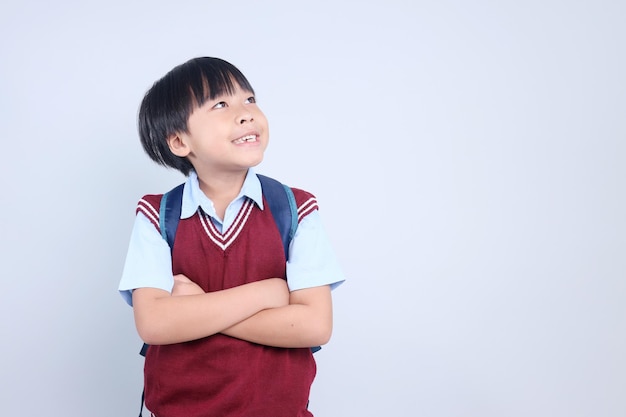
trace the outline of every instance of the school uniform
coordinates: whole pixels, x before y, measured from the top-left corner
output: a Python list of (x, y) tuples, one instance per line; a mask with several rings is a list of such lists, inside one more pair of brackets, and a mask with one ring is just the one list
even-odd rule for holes
[[(292, 188), (298, 209), (298, 230), (290, 246), (288, 263), (285, 258), (282, 241), (272, 215), (263, 197), (260, 183), (253, 170), (249, 170), (239, 195), (229, 206), (223, 219), (218, 218), (212, 203), (200, 190), (197, 177), (192, 171), (185, 184), (180, 221), (172, 251), (159, 233), (159, 206), (162, 195), (147, 195), (140, 200), (137, 207), (137, 216), (119, 289), (128, 303), (132, 304), (132, 289), (150, 287), (172, 291), (174, 274), (183, 274), (198, 284), (205, 292), (221, 290), (272, 277), (286, 278), (291, 291), (324, 285), (338, 286), (344, 279), (320, 221), (317, 202), (313, 194)], [(179, 344), (149, 346), (145, 364), (145, 406), (158, 417), (179, 416), (188, 417), (214, 415), (229, 417), (296, 417), (312, 416), (307, 407), (310, 388), (316, 372), (315, 362), (310, 349), (287, 349), (264, 346), (220, 334)]]

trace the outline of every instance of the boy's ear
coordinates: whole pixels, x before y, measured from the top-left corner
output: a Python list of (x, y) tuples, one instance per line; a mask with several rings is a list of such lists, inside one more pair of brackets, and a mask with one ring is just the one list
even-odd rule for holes
[(174, 134), (167, 138), (167, 143), (169, 148), (174, 155), (185, 158), (190, 152), (190, 150), (186, 142), (182, 136), (178, 134)]

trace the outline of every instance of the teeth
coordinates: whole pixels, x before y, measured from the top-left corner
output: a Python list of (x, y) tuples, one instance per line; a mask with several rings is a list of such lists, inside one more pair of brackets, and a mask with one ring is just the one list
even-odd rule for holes
[(233, 143), (238, 144), (240, 144), (246, 142), (256, 141), (256, 135), (248, 135), (241, 138), (234, 140)]

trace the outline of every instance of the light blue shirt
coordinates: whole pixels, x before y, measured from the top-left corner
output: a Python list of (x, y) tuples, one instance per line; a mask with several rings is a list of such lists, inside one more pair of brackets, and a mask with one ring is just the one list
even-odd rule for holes
[[(289, 260), (286, 265), (287, 281), (290, 291), (327, 285), (334, 289), (345, 280), (322, 224), (318, 209), (301, 219), (289, 249)], [(162, 289), (171, 293), (174, 284), (169, 246), (148, 218), (142, 212), (138, 212), (133, 227), (123, 273), (118, 289), (128, 304), (132, 306), (132, 290), (146, 287)], [(200, 189), (197, 175), (192, 171), (185, 183), (181, 211), (181, 220), (194, 216), (199, 207), (208, 214), (219, 231), (227, 230), (235, 219), (246, 199), (250, 198), (264, 211), (261, 183), (251, 168), (245, 179), (241, 190), (237, 197), (230, 203), (225, 212), (224, 219), (218, 217), (212, 202)]]

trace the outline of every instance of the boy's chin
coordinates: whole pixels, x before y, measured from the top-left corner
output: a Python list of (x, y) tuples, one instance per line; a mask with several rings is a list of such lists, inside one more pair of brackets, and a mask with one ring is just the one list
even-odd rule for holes
[(252, 168), (258, 166), (263, 160), (264, 159), (263, 156), (260, 156), (260, 157), (252, 159), (247, 164), (249, 168)]

